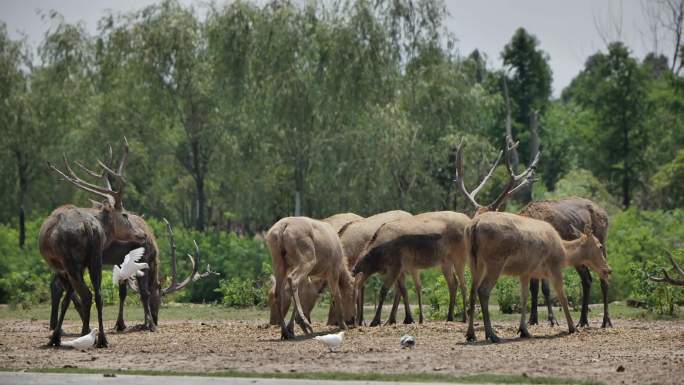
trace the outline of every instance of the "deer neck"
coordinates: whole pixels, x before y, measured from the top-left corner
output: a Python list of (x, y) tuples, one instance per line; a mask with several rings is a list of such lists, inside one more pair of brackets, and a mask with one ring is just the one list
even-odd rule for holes
[(584, 238), (579, 238), (577, 239), (568, 241), (562, 240), (563, 245), (565, 252), (565, 257), (564, 262), (565, 266), (576, 266), (582, 264), (580, 260), (584, 254), (581, 252), (584, 241)]

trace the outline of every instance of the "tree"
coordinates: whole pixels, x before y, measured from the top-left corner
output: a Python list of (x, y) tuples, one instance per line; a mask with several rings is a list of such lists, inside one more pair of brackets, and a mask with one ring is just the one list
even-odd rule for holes
[(644, 168), (643, 156), (649, 142), (649, 136), (644, 124), (649, 105), (647, 98), (647, 78), (643, 69), (631, 55), (629, 49), (622, 43), (616, 42), (609, 45), (607, 53), (599, 52), (588, 59), (584, 69), (564, 92), (564, 98), (574, 100), (593, 113), (594, 125), (584, 133), (586, 143), (595, 143), (584, 155), (582, 163), (597, 176), (607, 178), (613, 191), (620, 191), (623, 206), (627, 208), (631, 205), (635, 188), (639, 181), (638, 171)]
[[(527, 163), (533, 160), (539, 150), (538, 124), (540, 116), (546, 109), (551, 93), (552, 72), (548, 63), (549, 59), (548, 54), (538, 48), (539, 42), (535, 36), (528, 33), (523, 27), (516, 30), (511, 40), (504, 48), (501, 54), (504, 65), (510, 68), (513, 72), (511, 78), (506, 80), (507, 92), (512, 100), (513, 128), (512, 137), (521, 138), (523, 145), (529, 148), (529, 155), (522, 159)], [(528, 202), (532, 200), (531, 193), (531, 185), (523, 193), (524, 201)], [(521, 135), (524, 131), (524, 127), (529, 127), (529, 135)]]

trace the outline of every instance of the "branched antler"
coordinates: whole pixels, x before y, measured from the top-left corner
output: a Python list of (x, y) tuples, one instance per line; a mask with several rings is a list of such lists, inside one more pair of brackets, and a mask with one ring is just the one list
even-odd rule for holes
[(191, 273), (180, 283), (177, 282), (177, 269), (176, 246), (172, 228), (169, 222), (164, 218), (167, 228), (167, 232), (169, 236), (169, 240), (171, 247), (171, 259), (172, 263), (171, 270), (171, 285), (167, 288), (162, 289), (162, 295), (167, 295), (177, 291), (181, 290), (190, 284), (201, 279), (214, 275), (216, 276), (220, 274), (211, 270), (209, 264), (207, 264), (205, 272), (199, 274), (198, 270), (200, 263), (200, 250), (198, 244), (193, 240), (197, 262), (197, 264), (192, 255), (188, 254), (187, 255), (191, 265)]
[(649, 279), (656, 282), (662, 282), (678, 286), (684, 286), (684, 270), (674, 259), (673, 255), (668, 251), (668, 258), (673, 267), (674, 271), (683, 278), (682, 279), (678, 279), (670, 277), (667, 271), (663, 269), (663, 277), (650, 276)]

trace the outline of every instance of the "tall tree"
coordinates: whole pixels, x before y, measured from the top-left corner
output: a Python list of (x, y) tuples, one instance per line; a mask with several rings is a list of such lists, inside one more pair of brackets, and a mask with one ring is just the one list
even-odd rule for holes
[[(506, 80), (507, 91), (513, 103), (513, 138), (521, 138), (523, 146), (529, 148), (528, 156), (522, 156), (527, 164), (536, 156), (539, 149), (538, 127), (539, 117), (545, 110), (548, 104), (551, 93), (552, 72), (548, 63), (549, 59), (548, 55), (540, 49), (538, 39), (523, 28), (518, 28), (510, 41), (504, 48), (501, 54), (504, 65), (511, 70), (510, 79)], [(523, 192), (524, 201), (528, 202), (532, 200), (531, 186)]]
[(634, 191), (639, 180), (638, 172), (644, 168), (643, 156), (649, 141), (649, 136), (644, 124), (649, 106), (647, 96), (647, 75), (625, 45), (619, 42), (609, 44), (607, 53), (597, 53), (588, 59), (585, 68), (564, 92), (564, 99), (573, 99), (585, 108), (593, 112), (595, 123), (593, 127), (585, 132), (587, 143), (595, 143), (585, 154), (584, 164), (597, 175), (608, 178), (613, 189), (619, 191), (625, 208), (631, 206)]

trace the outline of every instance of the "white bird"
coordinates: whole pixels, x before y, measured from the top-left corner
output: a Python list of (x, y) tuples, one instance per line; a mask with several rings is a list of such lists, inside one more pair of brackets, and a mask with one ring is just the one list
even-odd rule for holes
[(342, 331), (336, 334), (331, 334), (320, 336), (313, 337), (317, 340), (325, 344), (330, 350), (332, 352), (342, 344), (344, 337), (345, 332)]
[(407, 335), (402, 336), (400, 340), (400, 344), (402, 348), (412, 348), (415, 346), (416, 342), (414, 337), (410, 335), (406, 334)]
[(73, 340), (69, 341), (65, 341), (61, 343), (61, 346), (70, 347), (77, 349), (87, 349), (91, 348), (95, 345), (98, 328), (93, 328), (90, 333)]
[(145, 249), (141, 247), (130, 251), (125, 257), (123, 262), (120, 267), (116, 265), (114, 265), (112, 276), (113, 283), (115, 286), (131, 278), (144, 276), (144, 272), (140, 270), (149, 268), (148, 263), (136, 263), (143, 256)]

